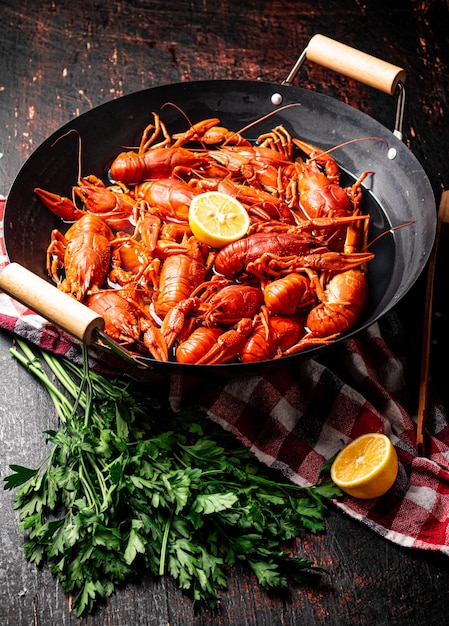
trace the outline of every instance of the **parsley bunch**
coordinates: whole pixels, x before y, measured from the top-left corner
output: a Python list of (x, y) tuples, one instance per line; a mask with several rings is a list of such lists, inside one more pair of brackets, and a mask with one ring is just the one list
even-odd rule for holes
[(309, 488), (303, 488), (276, 478), (228, 433), (212, 422), (198, 408), (175, 413), (141, 392), (137, 386), (93, 372), (89, 369), (85, 350), (83, 368), (42, 351), (37, 355), (23, 342), (19, 341), (22, 352), (12, 348), (11, 353), (42, 381), (50, 394), (61, 422), (59, 430), (45, 430), (51, 451), (36, 470), (11, 464), (12, 475), (5, 478), (5, 489), (19, 488), (13, 505), (20, 511), (20, 529), (27, 534), (24, 548), (27, 559), (37, 564), (46, 563), (71, 597), (77, 615), (92, 611), (99, 601), (113, 593), (117, 587), (138, 578), (145, 569), (154, 576), (171, 575), (181, 589), (189, 593), (197, 613), (203, 604), (213, 609), (217, 603), (219, 590), (226, 589), (226, 569), (242, 561), (252, 569), (260, 585), (266, 589), (287, 588), (289, 580), (300, 581), (305, 570), (323, 570), (301, 557), (293, 557), (281, 547), (286, 541), (296, 538), (303, 528), (312, 532), (323, 531), (328, 500), (341, 492), (329, 481), (322, 481)]

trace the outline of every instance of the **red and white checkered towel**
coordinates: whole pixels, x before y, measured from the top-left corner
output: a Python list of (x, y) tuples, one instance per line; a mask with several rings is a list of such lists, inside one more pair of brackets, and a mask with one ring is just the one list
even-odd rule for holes
[[(402, 327), (395, 313), (389, 313), (379, 322), (316, 360), (312, 359), (287, 368), (276, 369), (264, 376), (228, 381), (219, 385), (196, 385), (194, 392), (195, 401), (205, 408), (212, 419), (231, 431), (266, 464), (280, 469), (293, 481), (301, 485), (308, 485), (314, 482), (323, 463), (359, 434), (382, 431), (390, 437), (397, 451), (400, 463), (398, 479), (392, 489), (382, 498), (364, 501), (345, 496), (336, 506), (384, 537), (402, 546), (441, 552), (449, 556), (449, 430), (447, 417), (436, 402), (430, 403), (427, 422), (429, 433), (429, 458), (418, 456), (415, 444), (416, 425), (413, 416), (417, 407), (410, 407), (404, 372), (406, 353)], [(80, 358), (80, 349), (67, 335), (0, 292), (0, 327), (20, 336), (49, 351), (76, 360)], [(177, 407), (185, 396), (189, 382), (177, 375), (172, 379), (169, 393), (172, 406)], [(7, 262), (2, 236), (0, 232), (0, 268)], [(0, 201), (0, 219), (5, 201)]]

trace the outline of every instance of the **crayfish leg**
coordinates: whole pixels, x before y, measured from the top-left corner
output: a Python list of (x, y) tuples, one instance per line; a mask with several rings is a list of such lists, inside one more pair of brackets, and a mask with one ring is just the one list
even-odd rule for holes
[(314, 347), (318, 345), (327, 345), (333, 342), (341, 333), (335, 333), (326, 337), (319, 337), (313, 336), (313, 333), (308, 333), (298, 342), (286, 350), (279, 354), (278, 354), (273, 358), (281, 358), (279, 357), (295, 354), (306, 349), (310, 347)]

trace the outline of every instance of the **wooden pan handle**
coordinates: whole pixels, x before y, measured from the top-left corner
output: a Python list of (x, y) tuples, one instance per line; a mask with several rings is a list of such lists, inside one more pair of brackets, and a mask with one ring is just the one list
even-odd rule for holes
[(90, 345), (95, 342), (95, 329), (102, 331), (105, 324), (103, 318), (96, 313), (67, 294), (59, 290), (51, 284), (17, 263), (11, 263), (0, 272), (0, 289), (24, 305), (42, 316), (85, 344)]
[(446, 227), (449, 223), (449, 191), (443, 191), (438, 211), (437, 229), (433, 246), (427, 269), (427, 274), (423, 328), (421, 362), (418, 412), (416, 442), (418, 453), (424, 456), (425, 452), (425, 444), (424, 439), (427, 416), (427, 410), (429, 386), (432, 330), (433, 305), (434, 283), (436, 268), (438, 249), (444, 223)]
[(391, 95), (395, 95), (399, 82), (405, 83), (406, 77), (406, 71), (402, 68), (396, 66), (334, 40), (321, 34), (317, 34), (311, 38), (306, 50), (306, 58), (311, 61)]

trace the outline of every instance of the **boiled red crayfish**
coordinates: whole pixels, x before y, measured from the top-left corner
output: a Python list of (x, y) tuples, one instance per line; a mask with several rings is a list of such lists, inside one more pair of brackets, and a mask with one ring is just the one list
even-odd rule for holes
[(84, 205), (84, 209), (79, 209), (71, 199), (50, 192), (40, 188), (34, 190), (39, 199), (56, 215), (62, 219), (69, 222), (77, 220), (89, 213), (98, 215), (112, 228), (116, 230), (125, 230), (131, 233), (134, 228), (132, 221), (133, 215), (136, 209), (137, 202), (131, 193), (123, 186), (117, 185), (108, 187), (99, 179), (95, 176), (91, 175), (80, 180), (77, 186), (73, 187), (74, 194), (81, 199)]
[(311, 268), (317, 270), (328, 270), (341, 271), (362, 265), (372, 259), (374, 255), (368, 252), (350, 253), (341, 253), (329, 250), (321, 241), (310, 235), (290, 233), (256, 233), (223, 247), (218, 253), (215, 262), (216, 270), (227, 278), (242, 278), (252, 275), (262, 279), (278, 278), (282, 273), (295, 272), (304, 268)]
[(176, 351), (176, 360), (180, 363), (195, 364), (215, 346), (219, 337), (224, 332), (223, 329), (216, 327), (208, 327), (200, 326), (194, 330), (188, 337), (177, 346)]
[(261, 315), (254, 325), (253, 330), (244, 345), (240, 354), (240, 358), (242, 362), (254, 362), (273, 359), (278, 355), (282, 355), (283, 351), (298, 343), (305, 333), (304, 322), (304, 315), (272, 315), (271, 316)]
[(314, 281), (318, 298), (321, 303), (311, 309), (307, 317), (306, 325), (315, 336), (323, 337), (335, 333), (340, 333), (350, 329), (365, 307), (368, 296), (368, 284), (366, 273), (363, 269), (358, 268), (349, 270), (333, 275), (327, 282), (323, 290), (318, 279)]
[[(185, 342), (180, 345), (177, 351), (180, 362), (193, 362), (198, 365), (208, 365), (228, 363), (240, 354), (245, 344), (253, 329), (253, 321), (248, 318), (242, 318), (234, 328), (216, 333), (214, 329), (208, 329), (209, 339), (213, 338), (216, 340), (212, 343), (204, 340), (205, 334), (201, 332), (201, 337), (197, 334), (193, 333)], [(182, 361), (182, 354), (188, 354), (187, 358), (192, 360)]]
[[(113, 233), (103, 220), (99, 216), (87, 214), (83, 216), (69, 228), (65, 235), (57, 230), (52, 231), (51, 242), (47, 249), (47, 270), (62, 291), (68, 292), (81, 302), (89, 292), (98, 291), (105, 281), (110, 266), (111, 252), (110, 243), (113, 237)], [(57, 271), (64, 267), (65, 278), (61, 281)]]
[(152, 181), (148, 181), (138, 184), (135, 191), (137, 198), (141, 198), (145, 200), (152, 209), (156, 209), (158, 214), (165, 219), (178, 221), (187, 223), (190, 204), (193, 198), (197, 193), (192, 186), (181, 180), (170, 178), (162, 178)]
[(142, 343), (155, 359), (164, 361), (168, 360), (168, 350), (166, 342), (160, 330), (154, 323), (149, 313), (145, 311), (136, 298), (136, 293), (125, 291), (108, 290), (95, 293), (88, 296), (86, 302), (87, 306), (101, 315), (105, 321), (105, 333), (123, 345), (132, 347)]
[(310, 309), (316, 302), (316, 298), (315, 291), (312, 287), (310, 279), (305, 275), (292, 272), (274, 281), (270, 281), (262, 288), (264, 301), (267, 308), (272, 314), (289, 315), (293, 315), (296, 311)]
[(174, 141), (173, 147), (181, 146), (193, 141), (208, 145), (240, 145), (251, 146), (250, 142), (242, 136), (239, 132), (231, 131), (223, 126), (219, 126), (220, 118), (209, 118), (191, 125), (187, 130), (182, 133), (173, 134), (172, 138)]
[(163, 263), (159, 278), (157, 293), (154, 302), (155, 311), (159, 317), (164, 318), (166, 314), (183, 300), (189, 297), (192, 293), (206, 278), (208, 270), (208, 265), (205, 253), (204, 248), (196, 239), (190, 238), (188, 245), (188, 250), (184, 253), (170, 255)]

